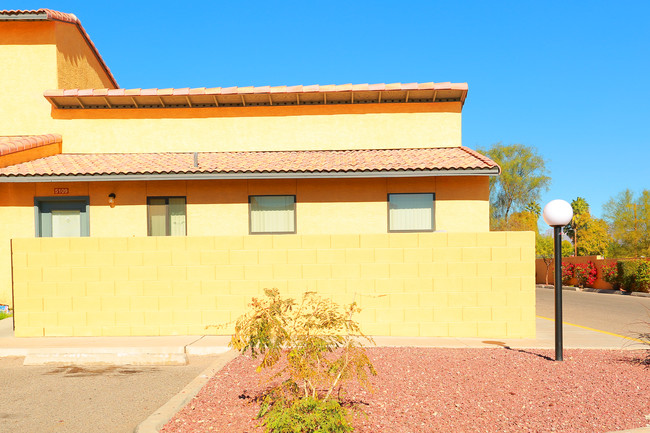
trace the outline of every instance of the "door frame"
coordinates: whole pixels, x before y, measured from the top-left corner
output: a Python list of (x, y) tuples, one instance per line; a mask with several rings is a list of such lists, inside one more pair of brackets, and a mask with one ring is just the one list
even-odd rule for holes
[(89, 224), (89, 196), (82, 196), (46, 197), (34, 197), (35, 227), (35, 237), (51, 237), (51, 231), (49, 235), (44, 234), (41, 228), (43, 221), (43, 206), (48, 206), (56, 208), (56, 204), (60, 204), (62, 209), (80, 209), (81, 213), (81, 231), (80, 236), (87, 237), (90, 235)]

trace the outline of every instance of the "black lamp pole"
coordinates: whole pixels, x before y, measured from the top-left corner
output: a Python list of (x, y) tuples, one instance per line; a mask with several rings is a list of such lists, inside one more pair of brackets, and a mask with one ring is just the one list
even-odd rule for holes
[(555, 265), (555, 361), (563, 361), (563, 338), (562, 315), (562, 262), (561, 239), (561, 226), (554, 226), (554, 233)]

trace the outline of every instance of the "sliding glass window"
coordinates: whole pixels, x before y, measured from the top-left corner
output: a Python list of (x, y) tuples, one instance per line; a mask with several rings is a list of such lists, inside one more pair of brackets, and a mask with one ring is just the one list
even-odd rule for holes
[(148, 236), (186, 236), (186, 197), (147, 197), (148, 219)]

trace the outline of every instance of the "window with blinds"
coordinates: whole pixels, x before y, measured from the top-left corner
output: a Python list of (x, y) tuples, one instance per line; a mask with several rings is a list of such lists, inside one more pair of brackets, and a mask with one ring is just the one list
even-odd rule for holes
[(147, 201), (148, 207), (148, 236), (186, 236), (186, 197), (148, 197)]
[(434, 223), (434, 201), (435, 197), (433, 193), (404, 193), (402, 194), (388, 194), (388, 225), (390, 233), (391, 232), (433, 231), (435, 226)]
[(250, 234), (273, 234), (296, 233), (295, 196), (250, 196), (249, 199), (250, 218)]

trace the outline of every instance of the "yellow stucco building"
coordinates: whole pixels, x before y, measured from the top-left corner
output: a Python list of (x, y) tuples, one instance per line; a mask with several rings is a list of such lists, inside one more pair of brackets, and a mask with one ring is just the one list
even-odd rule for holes
[(357, 301), (363, 309), (360, 319), (363, 330), (371, 335), (428, 336), (527, 337), (534, 335), (534, 239), (532, 233), (489, 232), (489, 177), (499, 175), (499, 165), (461, 144), (461, 115), (468, 85), (447, 83), (162, 89), (121, 89), (76, 16), (44, 9), (36, 11), (0, 11), (0, 303), (14, 306), (16, 336), (227, 334), (231, 326), (206, 329), (206, 325), (229, 323), (245, 310), (250, 298), (273, 286), (293, 296), (314, 290), (343, 303)]

